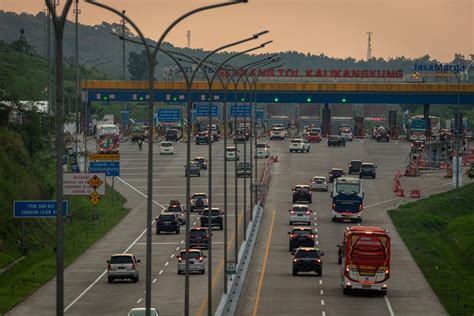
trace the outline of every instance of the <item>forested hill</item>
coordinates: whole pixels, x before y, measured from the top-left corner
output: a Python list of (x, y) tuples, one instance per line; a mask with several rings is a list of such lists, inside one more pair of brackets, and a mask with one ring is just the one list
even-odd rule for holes
[[(381, 58), (374, 58), (369, 61), (356, 60), (352, 58), (340, 59), (327, 56), (323, 53), (319, 55), (306, 54), (293, 51), (279, 53), (287, 68), (304, 70), (313, 69), (398, 69), (407, 74), (412, 72), (415, 64), (433, 64), (438, 62), (427, 55), (412, 59), (401, 56), (385, 60)], [(122, 52), (121, 43), (117, 37), (110, 34), (112, 32), (121, 33), (121, 24), (104, 23), (95, 26), (79, 25), (80, 52), (79, 56), (84, 56), (81, 60), (99, 59), (103, 61), (111, 60), (112, 62), (97, 67), (118, 79), (121, 75)], [(26, 14), (17, 14), (0, 10), (0, 40), (11, 42), (18, 39), (22, 28), (25, 32), (25, 37), (37, 53), (44, 56), (46, 52), (46, 17), (43, 11), (36, 15)], [(64, 50), (66, 57), (72, 57), (74, 50), (74, 25), (70, 20), (66, 25)], [(207, 52), (199, 49), (176, 48), (166, 42), (164, 48), (170, 50), (176, 50), (189, 55), (201, 57)], [(455, 54), (449, 64), (466, 65), (474, 58), (473, 54), (466, 56)], [(157, 79), (163, 79), (163, 68), (171, 64), (171, 60), (161, 57), (157, 69)], [(125, 47), (128, 61), (130, 52), (138, 53), (142, 50), (140, 46), (128, 43)], [(245, 64), (260, 57), (253, 55), (236, 59), (236, 64)], [(215, 56), (214, 61), (221, 61), (229, 56), (227, 52)], [(127, 36), (134, 37), (128, 29)]]

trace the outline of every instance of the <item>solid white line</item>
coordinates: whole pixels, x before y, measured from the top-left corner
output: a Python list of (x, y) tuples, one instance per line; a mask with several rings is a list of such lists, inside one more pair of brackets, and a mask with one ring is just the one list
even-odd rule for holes
[(138, 305), (142, 300), (142, 298), (140, 298), (137, 302)]
[(324, 300), (321, 300), (321, 305), (324, 306), (325, 304)]
[(384, 296), (384, 297), (387, 307), (389, 311), (390, 316), (395, 316), (395, 315), (392, 308), (389, 300), (387, 296)]
[(155, 278), (152, 283), (155, 284), (157, 280), (156, 278)]
[[(107, 270), (104, 270), (91, 284), (72, 301), (64, 310), (65, 313), (68, 309), (69, 309), (80, 299), (107, 273)], [(127, 253), (138, 241), (146, 232), (145, 228), (138, 237), (128, 246), (126, 250), (124, 250), (124, 253)], [(143, 196), (143, 197), (147, 198), (147, 196), (142, 193), (126, 182), (119, 177), (115, 177), (119, 180), (136, 192)], [(163, 208), (164, 208), (164, 206), (156, 201), (152, 200), (155, 204)], [(156, 222), (153, 220), (152, 224)]]
[(166, 262), (165, 265), (165, 267), (169, 265), (169, 262)]
[(160, 276), (163, 272), (163, 270), (160, 270), (159, 274)]

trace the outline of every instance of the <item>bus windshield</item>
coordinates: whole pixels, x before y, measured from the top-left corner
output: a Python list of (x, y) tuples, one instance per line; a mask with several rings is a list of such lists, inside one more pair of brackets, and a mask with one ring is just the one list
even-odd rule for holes
[(364, 260), (377, 261), (385, 261), (388, 255), (386, 250), (387, 244), (387, 238), (383, 236), (369, 235), (353, 235), (351, 242), (350, 259), (362, 261)]
[(359, 194), (360, 192), (360, 183), (337, 183), (336, 186), (336, 192), (339, 193), (354, 193)]

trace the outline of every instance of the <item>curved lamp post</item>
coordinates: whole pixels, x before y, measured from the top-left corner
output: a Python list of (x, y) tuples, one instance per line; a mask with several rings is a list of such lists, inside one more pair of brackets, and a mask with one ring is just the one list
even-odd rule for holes
[[(145, 47), (149, 65), (148, 80), (149, 97), (148, 106), (148, 118), (150, 125), (153, 120), (153, 113), (155, 89), (154, 86), (154, 74), (157, 54), (164, 40), (168, 34), (175, 26), (188, 17), (192, 15), (203, 11), (232, 5), (247, 2), (247, 0), (239, 0), (209, 5), (194, 9), (182, 15), (170, 24), (161, 35), (155, 47), (153, 47), (147, 44), (146, 38), (140, 29), (124, 12), (93, 0), (85, 0), (86, 2), (97, 6), (116, 14), (131, 25), (134, 30), (136, 31)], [(148, 138), (148, 142), (149, 146), (148, 150), (147, 207), (146, 260), (146, 316), (150, 316), (151, 296), (151, 243), (152, 205), (153, 183), (152, 175), (153, 167), (153, 133), (149, 133)], [(189, 297), (185, 296), (185, 316), (189, 315)], [(186, 224), (186, 243), (189, 244), (189, 239), (188, 224)], [(186, 203), (187, 207), (187, 215), (189, 219), (189, 203)], [(189, 288), (189, 280), (186, 280), (186, 288)], [(189, 167), (189, 160), (186, 165)], [(186, 197), (189, 201), (189, 196)]]

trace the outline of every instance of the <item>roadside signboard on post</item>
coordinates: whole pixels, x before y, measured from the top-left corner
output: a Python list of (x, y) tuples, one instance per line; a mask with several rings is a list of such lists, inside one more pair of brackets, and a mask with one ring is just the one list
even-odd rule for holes
[[(13, 218), (52, 218), (56, 217), (57, 209), (55, 200), (41, 200), (37, 201), (13, 201)], [(68, 216), (68, 201), (63, 199), (63, 216)]]
[(98, 160), (103, 161), (109, 161), (120, 160), (120, 154), (90, 154), (89, 156), (89, 160), (94, 160), (94, 161)]
[(90, 161), (89, 166), (89, 171), (93, 173), (105, 173), (106, 176), (120, 176), (120, 162), (118, 161)]
[[(63, 176), (63, 195), (74, 195), (87, 196), (91, 194), (95, 190), (101, 195), (105, 195), (105, 185), (101, 185), (106, 181), (105, 180), (106, 173), (65, 173)], [(100, 182), (100, 185), (95, 189), (88, 183), (94, 179), (98, 179), (97, 183)]]
[(249, 105), (232, 105), (231, 107), (230, 116), (235, 117), (235, 116), (240, 117), (250, 117), (251, 115), (251, 106)]
[(157, 120), (160, 122), (179, 122), (181, 119), (181, 113), (180, 109), (158, 109), (157, 112)]
[[(201, 116), (208, 117), (209, 111), (209, 107), (208, 103), (196, 103), (196, 116)], [(219, 115), (219, 109), (218, 105), (214, 104), (212, 104), (211, 107), (211, 116), (214, 117), (218, 117)]]

